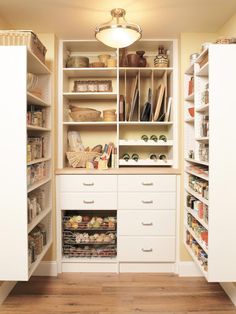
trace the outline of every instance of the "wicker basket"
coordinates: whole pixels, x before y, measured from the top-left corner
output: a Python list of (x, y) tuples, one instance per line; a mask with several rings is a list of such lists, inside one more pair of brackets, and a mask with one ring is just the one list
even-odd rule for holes
[(73, 167), (74, 168), (85, 168), (86, 166), (86, 162), (90, 161), (90, 162), (94, 160), (97, 157), (101, 156), (101, 153), (93, 152), (66, 152), (66, 155), (69, 162), (69, 165)]
[(45, 62), (45, 57), (47, 50), (44, 45), (43, 45), (39, 39), (36, 34), (31, 31), (19, 30), (1, 30), (0, 33), (0, 45), (8, 46), (11, 45), (26, 45), (32, 53), (36, 55), (44, 64)]

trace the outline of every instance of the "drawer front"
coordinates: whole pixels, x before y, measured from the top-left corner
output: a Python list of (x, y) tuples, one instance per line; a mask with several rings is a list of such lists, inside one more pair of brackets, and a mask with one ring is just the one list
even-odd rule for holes
[(120, 261), (135, 262), (175, 262), (175, 237), (155, 237), (157, 238), (151, 237), (132, 237), (120, 236), (118, 240), (118, 245), (119, 259)]
[(70, 210), (77, 209), (97, 209), (101, 210), (108, 209), (117, 209), (117, 194), (115, 193), (61, 193), (60, 196), (61, 209), (72, 209)]
[(138, 211), (126, 210), (118, 212), (118, 231), (119, 235), (147, 236), (175, 236), (175, 210), (145, 211), (140, 210)]
[(117, 191), (117, 176), (115, 175), (64, 175), (60, 177), (60, 191), (63, 192), (113, 192)]
[(158, 193), (122, 193), (122, 192), (118, 194), (118, 208), (121, 209), (143, 209), (147, 210), (156, 209), (175, 209), (176, 207), (176, 200), (175, 202), (176, 197), (174, 192)]
[(171, 191), (176, 191), (176, 176), (174, 175), (119, 175), (118, 178), (118, 190), (124, 192), (156, 192), (160, 191), (161, 192), (168, 191), (173, 192)]

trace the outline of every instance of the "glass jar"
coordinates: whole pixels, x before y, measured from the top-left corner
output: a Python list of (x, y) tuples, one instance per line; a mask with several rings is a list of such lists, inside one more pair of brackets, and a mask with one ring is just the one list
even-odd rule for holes
[(209, 103), (209, 84), (208, 82), (205, 86), (205, 88), (203, 92), (202, 91), (202, 95), (201, 99), (202, 105), (210, 104)]

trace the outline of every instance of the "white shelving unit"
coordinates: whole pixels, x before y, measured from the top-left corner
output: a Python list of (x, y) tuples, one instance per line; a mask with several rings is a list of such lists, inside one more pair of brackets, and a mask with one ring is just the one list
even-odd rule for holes
[[(3, 105), (1, 108), (0, 123), (2, 130), (0, 137), (2, 153), (1, 160), (1, 200), (2, 208), (0, 211), (0, 239), (1, 257), (0, 280), (6, 280), (23, 281), (28, 280), (35, 270), (52, 244), (52, 184), (51, 180), (52, 170), (52, 143), (51, 124), (52, 114), (51, 91), (51, 72), (39, 59), (28, 50), (26, 46), (0, 46), (0, 78), (1, 90), (0, 101)], [(39, 224), (43, 225), (46, 233), (46, 240), (44, 244), (42, 252), (37, 254), (34, 262), (31, 261), (29, 255), (29, 235)], [(41, 158), (30, 160), (28, 154), (27, 138), (36, 138), (44, 137), (45, 142), (44, 153), (45, 155)], [(27, 125), (27, 113), (29, 104), (38, 110), (45, 110), (45, 127), (34, 125)], [(29, 218), (28, 198), (40, 192), (43, 197), (41, 211), (31, 219)], [(27, 91), (27, 73), (29, 72), (38, 76), (38, 90), (41, 90), (41, 96), (36, 96), (31, 92)], [(31, 170), (31, 176), (29, 170), (30, 167), (34, 167), (34, 172), (38, 177), (38, 181)], [(37, 171), (40, 167), (45, 170), (39, 174)]]
[[(120, 52), (111, 48), (107, 47), (96, 41), (74, 40), (66, 40), (60, 41), (59, 54), (59, 108), (58, 112), (59, 138), (58, 152), (59, 160), (58, 166), (62, 169), (69, 166), (66, 156), (68, 149), (68, 142), (67, 135), (69, 130), (79, 131), (81, 135), (84, 146), (91, 148), (96, 145), (112, 142), (117, 147), (117, 167), (122, 167), (123, 163), (118, 162), (125, 153), (138, 153), (141, 160), (148, 160), (151, 153), (162, 153), (166, 155), (169, 162), (167, 163), (140, 162), (139, 166), (166, 166), (178, 168), (178, 128), (177, 123), (178, 119), (177, 114), (177, 80), (178, 76), (177, 69), (177, 44), (176, 40), (143, 40), (129, 47), (129, 53), (134, 52), (142, 48), (146, 50), (146, 56), (148, 64), (146, 68), (136, 67), (119, 67), (117, 61), (117, 67), (109, 68), (105, 67), (99, 68), (70, 68), (66, 67), (66, 62), (69, 50), (71, 56), (88, 56), (90, 63), (98, 60), (98, 56), (105, 53), (118, 60)], [(140, 116), (148, 95), (148, 88), (152, 88), (153, 105), (155, 109), (155, 100), (157, 89), (166, 73), (167, 79), (167, 97), (171, 96), (173, 100), (170, 117), (170, 121), (149, 121), (151, 122), (140, 121)], [(81, 122), (73, 121), (68, 112), (72, 105), (76, 105), (82, 108), (90, 108), (102, 111), (108, 109), (116, 109), (117, 119), (111, 122), (100, 121), (96, 122)], [(140, 94), (138, 108), (139, 116), (137, 121), (119, 121), (119, 98), (122, 94), (128, 103), (132, 82), (137, 75)], [(112, 80), (112, 92), (74, 92), (74, 81), (79, 80)], [(157, 68), (153, 66), (155, 58), (159, 45), (164, 45), (170, 52), (169, 56), (170, 62), (169, 67), (165, 68)], [(137, 145), (132, 141), (140, 138), (142, 134), (147, 134), (148, 136), (165, 134), (168, 138), (168, 142), (162, 145), (161, 142), (151, 145), (150, 143), (143, 145), (137, 141)], [(130, 147), (122, 144), (122, 140), (130, 141)], [(138, 165), (129, 163), (131, 167)]]
[[(185, 73), (185, 96), (188, 90), (189, 79), (194, 79), (194, 98), (186, 96), (184, 104), (185, 118), (185, 216), (185, 235), (184, 242), (189, 253), (204, 275), (209, 282), (234, 282), (236, 278), (236, 255), (233, 248), (236, 235), (235, 222), (236, 217), (234, 196), (235, 192), (234, 183), (236, 174), (235, 157), (235, 149), (232, 145), (232, 136), (235, 132), (236, 97), (234, 91), (234, 84), (236, 77), (234, 69), (236, 65), (235, 57), (236, 49), (235, 45), (221, 45), (212, 44), (207, 50), (203, 51), (195, 62)], [(194, 106), (195, 110), (194, 123), (189, 123), (190, 118), (187, 109)], [(206, 169), (208, 175), (203, 173)], [(208, 97), (206, 90), (208, 86)]]

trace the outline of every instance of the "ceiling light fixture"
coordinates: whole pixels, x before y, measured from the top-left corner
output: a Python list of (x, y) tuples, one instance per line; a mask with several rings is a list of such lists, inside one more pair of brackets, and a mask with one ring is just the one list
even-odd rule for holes
[(126, 11), (120, 8), (116, 8), (111, 10), (111, 14), (112, 18), (109, 22), (102, 24), (96, 27), (95, 31), (95, 35), (96, 39), (100, 41), (106, 45), (115, 48), (123, 48), (128, 46), (140, 39), (142, 35), (142, 31), (139, 25), (132, 23), (127, 22), (125, 18)]

